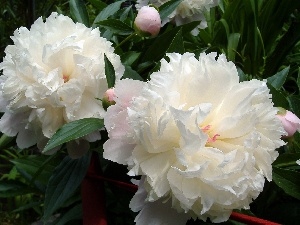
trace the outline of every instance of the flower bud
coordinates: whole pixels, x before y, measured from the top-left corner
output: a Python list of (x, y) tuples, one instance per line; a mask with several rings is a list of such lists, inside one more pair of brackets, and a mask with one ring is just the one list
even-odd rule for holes
[(286, 137), (290, 137), (294, 135), (295, 132), (300, 130), (300, 120), (296, 115), (289, 111), (282, 108), (279, 108), (279, 112), (278, 112), (277, 116), (281, 121), (285, 130), (287, 133)]
[(104, 94), (104, 96), (102, 100), (102, 105), (105, 110), (107, 110), (108, 107), (115, 104), (114, 98), (115, 98), (114, 88), (110, 88), (112, 89), (108, 89)]
[(134, 27), (136, 31), (139, 35), (144, 37), (149, 36), (153, 37), (157, 36), (160, 30), (161, 26), (161, 21), (160, 16), (158, 12), (154, 7), (144, 6), (139, 10), (134, 22)]

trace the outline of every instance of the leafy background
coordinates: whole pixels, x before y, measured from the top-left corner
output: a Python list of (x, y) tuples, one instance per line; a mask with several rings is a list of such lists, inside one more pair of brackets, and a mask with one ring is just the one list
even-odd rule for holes
[[(300, 117), (300, 110), (300, 1), (288, 0), (221, 0), (220, 5), (206, 14), (208, 27), (200, 32), (198, 36), (193, 36), (189, 33), (198, 25), (196, 21), (179, 27), (169, 24), (163, 27), (158, 37), (147, 39), (135, 35), (132, 26), (136, 13), (134, 1), (66, 0), (52, 0), (48, 1), (36, 0), (19, 1), (15, 0), (2, 0), (0, 7), (0, 58), (5, 57), (4, 48), (12, 42), (10, 38), (17, 27), (24, 26), (30, 28), (31, 24), (39, 17), (47, 18), (52, 11), (57, 11), (91, 27), (99, 27), (102, 35), (112, 42), (125, 67), (124, 77), (142, 80), (147, 80), (152, 72), (160, 68), (159, 60), (168, 52), (192, 52), (197, 55), (204, 51), (209, 52), (215, 51), (226, 54), (227, 58), (235, 63), (238, 68), (241, 81), (253, 79), (266, 79), (272, 94), (275, 106), (283, 107), (292, 111)], [(124, 167), (102, 159), (102, 145), (107, 137), (106, 131), (102, 131), (103, 140), (91, 145), (91, 152), (76, 160), (72, 160), (67, 156), (64, 144), (59, 152), (50, 156), (44, 155), (35, 147), (23, 150), (18, 149), (14, 139), (1, 135), (0, 143), (0, 224), (82, 224), (82, 210), (80, 190), (80, 184), (85, 175), (92, 156), (98, 158), (104, 176), (112, 179), (116, 179), (130, 183)], [(298, 132), (292, 138), (286, 139), (287, 145), (279, 149), (280, 155), (273, 165), (273, 182), (267, 182), (263, 192), (251, 205), (251, 210), (243, 210), (244, 213), (286, 224), (297, 224), (300, 219), (300, 168), (295, 162), (300, 156), (300, 136)], [(121, 190), (107, 181), (105, 187), (107, 213), (109, 224), (133, 224), (134, 214), (127, 208), (133, 193)], [(66, 142), (103, 127), (103, 120), (84, 119), (64, 126), (54, 135), (45, 151)], [(172, 0), (169, 4), (161, 6), (160, 11), (161, 18), (167, 17), (182, 0)], [(113, 85), (112, 72), (106, 60), (106, 72)], [(188, 224), (207, 224), (201, 221), (189, 221)], [(223, 224), (240, 224), (233, 221), (229, 221)], [(83, 126), (87, 129), (77, 129)]]

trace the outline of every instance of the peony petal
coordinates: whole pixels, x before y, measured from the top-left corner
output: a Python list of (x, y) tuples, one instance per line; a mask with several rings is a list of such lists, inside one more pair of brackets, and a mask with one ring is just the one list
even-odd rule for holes
[(34, 131), (26, 129), (22, 130), (20, 130), (17, 136), (16, 141), (17, 144), (20, 149), (24, 149), (32, 146), (36, 144), (37, 142), (37, 138)]
[(103, 146), (104, 151), (103, 156), (106, 159), (125, 165), (129, 162), (128, 161), (131, 157), (133, 149), (135, 145), (133, 144), (127, 144), (127, 143), (120, 140), (118, 140), (110, 139), (106, 141)]
[(149, 202), (151, 203), (146, 203), (142, 209), (136, 217), (134, 221), (137, 225), (143, 225), (147, 224), (152, 225), (163, 225), (168, 224), (185, 225), (187, 221), (190, 218), (185, 214), (181, 213), (181, 214), (177, 213), (177, 211), (171, 208), (170, 199), (168, 202), (164, 203), (164, 202), (160, 200), (161, 201)]

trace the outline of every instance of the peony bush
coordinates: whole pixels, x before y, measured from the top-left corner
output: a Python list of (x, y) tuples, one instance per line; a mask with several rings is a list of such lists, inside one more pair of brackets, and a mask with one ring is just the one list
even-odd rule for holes
[(300, 101), (299, 52), (300, 34), (298, 30), (300, 3), (291, 0), (281, 1), (168, 0), (106, 1), (93, 1), (71, 0), (64, 4), (60, 3), (50, 12), (38, 15), (25, 27), (17, 27), (11, 37), (11, 42), (5, 46), (4, 56), (0, 64), (0, 133), (0, 155), (5, 164), (0, 181), (0, 197), (5, 199), (3, 208), (13, 212), (21, 212), (30, 215), (28, 224), (75, 224), (94, 225), (121, 224), (182, 225), (219, 223), (226, 224), (256, 222), (261, 225), (267, 220), (281, 224), (297, 224), (300, 198), (300, 162), (299, 107)]

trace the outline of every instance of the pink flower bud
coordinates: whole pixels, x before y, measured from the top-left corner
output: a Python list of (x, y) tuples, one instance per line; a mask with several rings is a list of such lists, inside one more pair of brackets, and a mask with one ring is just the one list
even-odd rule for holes
[(142, 36), (150, 36), (154, 37), (157, 36), (160, 30), (161, 26), (161, 21), (160, 16), (158, 12), (154, 7), (144, 6), (138, 11), (137, 17), (135, 19), (134, 23), (134, 27), (137, 33)]
[(296, 115), (289, 111), (284, 109), (280, 108), (278, 113), (277, 116), (281, 121), (286, 132), (287, 132), (287, 136), (285, 137), (289, 137), (293, 136), (296, 131), (300, 131), (300, 120)]
[(102, 100), (102, 105), (105, 110), (110, 106), (115, 104), (114, 97), (115, 99), (115, 95), (114, 88), (110, 88), (112, 89), (108, 89), (104, 94), (104, 96)]

